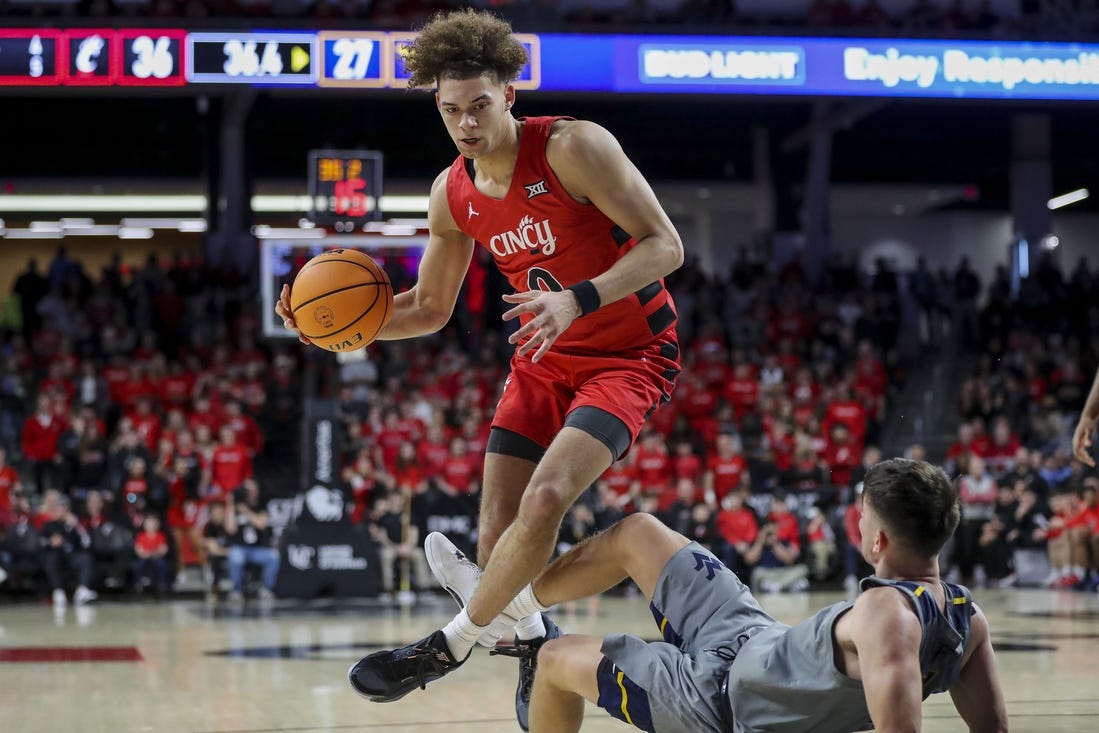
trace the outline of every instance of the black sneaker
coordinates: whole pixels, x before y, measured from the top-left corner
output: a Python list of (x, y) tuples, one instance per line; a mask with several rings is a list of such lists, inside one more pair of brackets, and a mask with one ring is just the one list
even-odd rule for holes
[(543, 612), (542, 617), (547, 633), (542, 637), (530, 640), (521, 640), (516, 636), (513, 647), (500, 646), (490, 651), (490, 655), (500, 655), (520, 658), (519, 679), (516, 691), (515, 703), (518, 722), (523, 731), (529, 731), (529, 707), (537, 666), (537, 655), (542, 645), (550, 640), (558, 638), (562, 635), (560, 628)]
[(417, 688), (425, 689), (427, 683), (439, 678), (462, 665), (465, 660), (455, 660), (448, 647), (443, 632), (439, 630), (419, 641), (398, 649), (373, 653), (365, 657), (351, 667), (348, 673), (348, 680), (358, 694), (374, 702), (388, 702), (398, 700)]

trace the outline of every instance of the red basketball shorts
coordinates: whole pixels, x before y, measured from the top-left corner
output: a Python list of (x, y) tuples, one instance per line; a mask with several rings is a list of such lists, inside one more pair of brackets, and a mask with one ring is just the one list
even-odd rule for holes
[(514, 359), (491, 427), (514, 431), (546, 449), (562, 428), (569, 413), (580, 407), (588, 406), (600, 409), (618, 418), (630, 430), (631, 442), (636, 439), (645, 421), (661, 402), (668, 400), (680, 370), (678, 344), (672, 339), (655, 341), (639, 350), (594, 356), (580, 356), (561, 354), (551, 350), (536, 364), (528, 356)]

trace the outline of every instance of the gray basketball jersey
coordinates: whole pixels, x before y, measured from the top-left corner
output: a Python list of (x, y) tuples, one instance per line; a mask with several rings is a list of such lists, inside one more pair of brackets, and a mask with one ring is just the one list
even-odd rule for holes
[[(861, 683), (837, 671), (834, 659), (833, 627), (837, 619), (854, 605), (851, 601), (830, 605), (793, 628), (780, 623), (758, 632), (741, 648), (730, 667), (727, 688), (734, 733), (789, 733), (809, 731), (816, 733), (849, 733), (873, 728)], [(970, 633), (970, 618), (974, 611), (969, 591), (964, 587), (943, 582), (946, 598), (945, 612), (938, 607), (933, 595), (917, 583), (869, 577), (862, 581), (861, 588), (892, 586), (909, 598), (923, 628), (920, 656), (924, 700), (931, 694), (947, 690), (957, 681)]]

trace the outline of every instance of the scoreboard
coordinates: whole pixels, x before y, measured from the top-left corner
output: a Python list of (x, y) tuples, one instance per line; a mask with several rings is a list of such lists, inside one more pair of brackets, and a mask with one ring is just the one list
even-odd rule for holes
[[(645, 94), (915, 97), (950, 99), (1078, 100), (1099, 101), (1099, 44), (888, 38), (548, 33), (515, 35), (529, 56), (514, 85), (519, 89), (564, 92)], [(184, 87), (207, 90), (214, 85), (314, 89), (406, 89), (409, 75), (403, 61), (415, 33), (392, 31), (318, 30), (246, 30), (214, 32), (148, 28), (0, 28), (0, 88), (17, 86)]]
[[(22, 29), (0, 29), (0, 86), (176, 86), (213, 84), (282, 87), (406, 88), (408, 76), (404, 71), (402, 53), (415, 34), (374, 31), (275, 31), (190, 32), (176, 29), (68, 29), (30, 28)], [(522, 89), (537, 88), (540, 75), (537, 35), (516, 34), (532, 56), (515, 86)]]
[(102, 29), (0, 29), (0, 85), (17, 86), (181, 86), (187, 83), (182, 65), (185, 31), (174, 29), (142, 29), (124, 30)]

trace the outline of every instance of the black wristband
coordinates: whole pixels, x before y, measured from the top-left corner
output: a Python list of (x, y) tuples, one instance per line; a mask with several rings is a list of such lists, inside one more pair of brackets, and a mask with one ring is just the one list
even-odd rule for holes
[(567, 290), (571, 291), (575, 296), (581, 310), (581, 316), (587, 315), (593, 312), (599, 308), (601, 304), (601, 300), (598, 291), (591, 280), (586, 280), (568, 287)]

